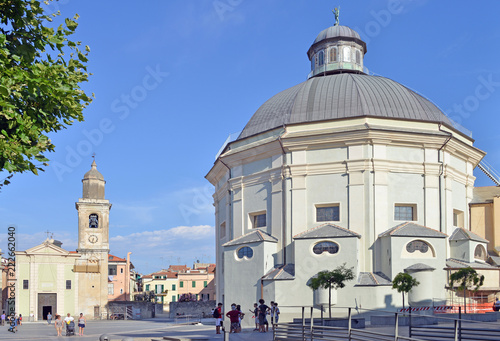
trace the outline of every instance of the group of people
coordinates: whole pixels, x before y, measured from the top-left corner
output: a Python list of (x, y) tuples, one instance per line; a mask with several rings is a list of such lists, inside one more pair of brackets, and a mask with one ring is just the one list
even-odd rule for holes
[[(71, 315), (70, 313), (67, 313), (67, 316), (63, 320), (61, 315), (56, 314), (54, 324), (54, 326), (57, 332), (57, 336), (62, 336), (62, 332), (64, 324), (65, 325), (70, 325), (75, 320)], [(86, 323), (86, 319), (82, 312), (80, 315), (78, 319), (79, 335), (82, 336), (84, 335), (84, 330)], [(47, 315), (47, 321), (49, 325), (51, 324), (52, 316), (53, 315), (49, 312)]]
[[(248, 310), (254, 314), (255, 322), (255, 330), (261, 332), (267, 332), (269, 324), (267, 318), (268, 315), (270, 315), (272, 325), (274, 330), (274, 326), (277, 322), (278, 324), (280, 311), (278, 307), (278, 303), (271, 301), (270, 307), (266, 305), (264, 300), (260, 298), (259, 304), (255, 303), (254, 306), (254, 310)], [(241, 306), (233, 303), (230, 311), (225, 314), (230, 320), (230, 333), (236, 333), (241, 332), (241, 322), (245, 315), (241, 310)], [(216, 334), (221, 334), (222, 320), (223, 316), (222, 303), (218, 303), (218, 307), (214, 309), (212, 316), (217, 320), (215, 322), (216, 326)]]
[(7, 320), (9, 327), (9, 331), (13, 332), (17, 332), (18, 330), (18, 326), (22, 325), (22, 314), (17, 315), (13, 316), (7, 316), (5, 312), (4, 310), (0, 318), (0, 322), (2, 326), (4, 326)]
[(280, 311), (278, 307), (278, 303), (273, 301), (270, 302), (270, 307), (266, 305), (264, 300), (260, 298), (259, 302), (259, 306), (256, 302), (254, 305), (254, 310), (249, 310), (254, 313), (255, 319), (255, 331), (263, 332), (267, 332), (269, 324), (267, 318), (268, 315), (270, 315), (272, 325), (274, 330), (274, 325), (279, 322), (279, 317)]

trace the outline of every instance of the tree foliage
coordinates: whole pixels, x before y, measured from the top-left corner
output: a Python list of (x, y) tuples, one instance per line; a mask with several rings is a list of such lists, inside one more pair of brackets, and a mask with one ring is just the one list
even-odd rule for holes
[(477, 271), (470, 267), (466, 267), (468, 268), (463, 268), (455, 272), (450, 275), (450, 287), (453, 288), (455, 283), (459, 283), (458, 284), (457, 288), (462, 291), (463, 291), (464, 295), (464, 311), (466, 314), (466, 304), (467, 290), (471, 290), (476, 291), (483, 285), (484, 281), (484, 275), (479, 276)]
[(320, 288), (327, 289), (329, 290), (329, 316), (331, 319), (331, 290), (345, 287), (345, 282), (355, 279), (353, 268), (347, 268), (345, 263), (331, 271), (327, 270), (319, 272), (316, 276), (312, 278), (308, 284), (314, 291)]
[[(43, 153), (54, 150), (54, 146), (47, 135), (51, 132), (56, 132), (72, 124), (75, 120), (83, 121), (83, 109), (93, 100), (80, 87), (80, 83), (88, 81), (87, 62), (88, 46), (81, 50), (81, 43), (72, 41), (67, 38), (76, 31), (78, 15), (71, 19), (67, 18), (56, 29), (53, 20), (61, 13), (45, 14), (43, 5), (38, 0), (0, 0), (0, 171), (10, 172), (9, 179), (14, 173), (29, 171), (36, 174), (46, 166), (48, 160)], [(9, 183), (7, 178), (0, 186)], [(44, 1), (47, 6), (49, 1)]]
[(405, 308), (405, 304), (404, 295), (408, 293), (413, 289), (411, 288), (418, 286), (420, 283), (414, 278), (409, 274), (400, 272), (394, 278), (392, 282), (392, 288), (397, 290), (400, 293), (402, 293), (403, 305), (403, 311)]

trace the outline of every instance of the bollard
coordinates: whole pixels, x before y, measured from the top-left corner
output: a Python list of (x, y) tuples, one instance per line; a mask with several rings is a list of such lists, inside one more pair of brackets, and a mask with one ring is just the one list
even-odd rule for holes
[(111, 340), (110, 336), (106, 334), (102, 334), (99, 338), (99, 341), (109, 341)]
[(229, 335), (230, 333), (225, 330), (224, 331), (224, 341), (229, 341)]

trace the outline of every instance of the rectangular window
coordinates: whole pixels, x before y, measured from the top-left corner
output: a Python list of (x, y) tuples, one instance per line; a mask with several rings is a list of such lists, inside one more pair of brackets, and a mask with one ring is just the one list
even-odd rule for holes
[(71, 289), (71, 280), (66, 280), (66, 289)]
[(322, 206), (317, 205), (316, 208), (316, 221), (319, 222), (336, 221), (340, 221), (339, 204), (334, 204), (336, 205), (320, 205)]
[(256, 213), (250, 214), (252, 228), (257, 228), (266, 227), (266, 214), (265, 212), (263, 213)]
[(464, 212), (459, 210), (453, 210), (453, 226), (461, 228), (465, 227), (464, 226)]
[(220, 223), (220, 228), (219, 235), (221, 239), (225, 237), (226, 235), (226, 224), (224, 221), (221, 225)]
[(192, 287), (195, 288), (196, 286), (196, 281), (192, 281)]
[(176, 302), (176, 296), (174, 295), (172, 295), (172, 302)]
[(163, 289), (164, 285), (155, 285), (155, 293), (158, 294), (162, 293), (163, 291)]
[(403, 221), (413, 221), (417, 220), (416, 217), (416, 205), (414, 204), (395, 204), (394, 216), (394, 220)]
[(176, 284), (172, 284), (172, 291), (175, 291), (176, 289)]
[(150, 286), (148, 283), (146, 286), (146, 291), (149, 291), (150, 290)]
[(209, 295), (211, 294), (207, 294), (207, 300), (210, 300), (210, 296)]
[(123, 268), (121, 268), (120, 271), (121, 274), (123, 274)]
[(179, 285), (180, 283), (180, 288), (183, 288), (184, 286), (184, 285), (183, 281), (180, 281)]
[(29, 289), (29, 281), (27, 280), (23, 280), (23, 289)]
[(113, 295), (114, 293), (114, 284), (112, 283), (108, 283), (108, 295)]
[(204, 287), (207, 287), (207, 281), (204, 281)]
[(117, 268), (115, 267), (109, 267), (108, 271), (108, 275), (110, 276), (114, 276), (117, 275)]

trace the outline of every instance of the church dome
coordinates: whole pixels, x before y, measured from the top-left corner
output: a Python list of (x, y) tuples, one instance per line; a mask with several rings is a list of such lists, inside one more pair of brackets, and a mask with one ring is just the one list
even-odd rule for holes
[(306, 81), (277, 94), (264, 103), (251, 118), (240, 135), (240, 139), (261, 133), (284, 125), (360, 117), (364, 116), (432, 122), (438, 122), (453, 125), (447, 116), (435, 105), (427, 99), (399, 83), (384, 77), (353, 73), (337, 73), (329, 75), (312, 77)]
[(313, 44), (317, 43), (323, 40), (327, 39), (340, 37), (353, 38), (361, 40), (360, 36), (357, 32), (350, 28), (346, 26), (339, 25), (335, 25), (321, 31), (316, 38)]

